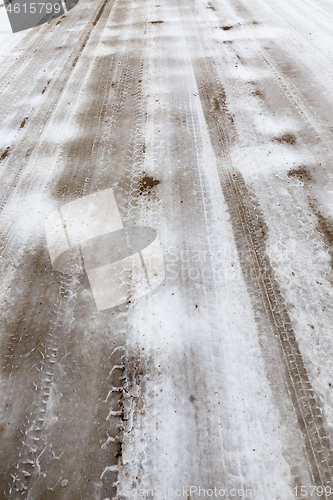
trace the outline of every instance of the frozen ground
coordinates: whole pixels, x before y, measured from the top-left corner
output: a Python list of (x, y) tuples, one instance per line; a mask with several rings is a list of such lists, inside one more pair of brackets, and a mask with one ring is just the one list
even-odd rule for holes
[[(333, 128), (333, 2), (326, 0), (134, 0), (82, 0), (67, 16), (23, 33), (12, 34), (4, 9), (0, 5), (0, 211), (1, 300), (0, 499), (99, 500), (133, 498), (252, 498), (258, 499), (333, 498), (333, 343), (332, 332), (333, 198), (332, 136)], [(163, 249), (165, 280), (148, 294), (98, 312), (87, 274), (76, 274), (51, 266), (44, 221), (66, 204), (112, 188), (123, 226), (148, 226), (156, 230)]]

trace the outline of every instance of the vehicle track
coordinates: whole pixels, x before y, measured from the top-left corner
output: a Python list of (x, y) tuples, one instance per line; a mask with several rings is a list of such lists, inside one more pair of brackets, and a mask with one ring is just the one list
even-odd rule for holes
[[(246, 179), (256, 193), (266, 220), (267, 246), (272, 258), (272, 263), (291, 316), (295, 333), (312, 386), (321, 403), (330, 430), (332, 425), (331, 398), (329, 391), (330, 360), (333, 347), (328, 333), (332, 319), (332, 302), (330, 296), (332, 273), (325, 254), (331, 254), (331, 239), (325, 235), (331, 223), (325, 192), (330, 186), (330, 105), (327, 95), (328, 86), (324, 76), (326, 72), (311, 54), (315, 49), (299, 35), (302, 28), (294, 18), (297, 45), (284, 43), (289, 37), (289, 31), (277, 38), (269, 34), (261, 40), (260, 27), (273, 15), (264, 1), (255, 9), (243, 9), (242, 14), (234, 19), (235, 13), (216, 11), (221, 24), (235, 24), (235, 30), (228, 33), (229, 42), (218, 40), (225, 57), (219, 70), (220, 78), (225, 78), (228, 89), (229, 103), (234, 112), (240, 138), (237, 143), (239, 153), (236, 160)], [(294, 144), (277, 145), (277, 141), (284, 140), (283, 131), (293, 134)], [(261, 127), (260, 120), (265, 120), (276, 129), (277, 135)], [(255, 27), (248, 29), (253, 19), (260, 21)], [(260, 151), (265, 151), (260, 162), (255, 158)], [(304, 44), (308, 50), (307, 56), (310, 66), (304, 58)], [(248, 75), (248, 81), (241, 81), (244, 70)], [(238, 100), (244, 103), (242, 110), (235, 104)], [(293, 117), (289, 123), (285, 121), (285, 117)], [(308, 348), (316, 344), (315, 352)], [(320, 224), (320, 220), (325, 220), (323, 228)], [(238, 38), (243, 30), (244, 38)], [(323, 81), (317, 80), (320, 74)], [(236, 4), (231, 7), (236, 10)]]
[[(24, 130), (23, 137), (21, 133), (19, 145), (13, 147), (8, 150), (4, 167), (2, 180), (3, 184), (3, 195), (0, 201), (0, 211), (3, 209), (12, 193), (16, 184), (24, 171), (29, 160), (33, 154), (40, 146), (40, 142), (36, 141), (33, 145), (28, 137), (38, 137), (38, 130), (45, 128), (52, 118), (57, 106), (57, 104), (82, 54), (106, 6), (107, 6), (107, 15), (112, 8), (113, 2), (109, 3), (105, 0), (95, 10), (92, 19), (84, 32), (80, 37), (75, 47), (71, 52), (64, 66), (58, 75), (54, 84), (49, 85), (47, 94), (48, 100), (34, 113), (34, 117), (29, 120)], [(9, 113), (8, 100), (12, 100), (16, 101), (22, 92), (19, 88), (19, 93), (14, 96), (5, 95), (5, 107)], [(24, 158), (22, 158), (22, 145), (29, 144), (25, 153)], [(20, 80), (22, 86), (26, 80), (26, 76), (20, 75)], [(10, 88), (16, 87), (12, 84)], [(39, 65), (41, 63), (35, 62)]]
[[(274, 336), (279, 339), (280, 359), (284, 365), (286, 384), (285, 395), (291, 398), (299, 426), (304, 436), (304, 443), (314, 484), (332, 486), (332, 470), (333, 462), (332, 445), (328, 429), (319, 403), (312, 389), (295, 336), (290, 318), (272, 268), (266, 253), (265, 237), (263, 235), (263, 216), (248, 189), (240, 173), (232, 165), (228, 151), (235, 137), (226, 102), (222, 85), (217, 78), (212, 61), (193, 58), (192, 60), (204, 113), (209, 128), (212, 144), (219, 163), (219, 175), (224, 196), (228, 205), (241, 267), (256, 312), (260, 330), (265, 337), (265, 348), (267, 348), (269, 330), (266, 325), (270, 323), (273, 336), (269, 342), (275, 343)], [(182, 1), (184, 18), (193, 19), (189, 5)], [(212, 100), (216, 96), (219, 107), (212, 112)], [(192, 32), (200, 31), (198, 27), (192, 27)]]
[[(70, 280), (68, 276), (62, 275), (58, 283), (59, 287), (57, 302), (53, 306), (53, 316), (59, 320), (52, 325), (50, 324), (46, 335), (38, 348), (34, 347), (32, 351), (36, 350), (41, 354), (42, 358), (39, 364), (37, 358), (35, 367), (39, 373), (33, 384), (36, 391), (32, 406), (30, 403), (30, 414), (25, 416), (22, 429), (20, 430), (21, 438), (19, 449), (20, 449), (18, 461), (7, 473), (7, 478), (8, 486), (3, 492), (6, 498), (15, 498), (18, 493), (21, 497), (28, 492), (30, 482), (30, 478), (41, 473), (39, 459), (47, 447), (42, 438), (43, 429), (45, 422), (45, 415), (52, 385), (54, 376), (54, 369), (59, 348), (59, 331), (67, 326), (61, 317), (66, 318), (65, 311), (61, 311), (61, 306), (63, 302), (62, 297), (69, 290)], [(18, 341), (17, 338), (11, 337), (12, 343), (8, 345), (8, 353), (12, 354)], [(21, 334), (17, 331), (17, 335)]]
[[(218, 224), (213, 205), (210, 174), (202, 137), (202, 121), (191, 66), (179, 20), (178, 6), (173, 4), (163, 9), (155, 3), (149, 18), (161, 21), (151, 28), (155, 36), (149, 37), (149, 79), (143, 81), (149, 95), (144, 168), (147, 175), (159, 182), (151, 192), (142, 193), (138, 208), (147, 224), (157, 228), (166, 249), (171, 245), (190, 256), (199, 250), (206, 256), (201, 262), (179, 259), (172, 264), (172, 273), (167, 269), (166, 285), (148, 302), (142, 302), (130, 312), (129, 319), (134, 325), (135, 336), (129, 335), (132, 342), (143, 346), (150, 362), (147, 374), (144, 415), (139, 412), (135, 416), (133, 431), (128, 434), (128, 449), (131, 459), (121, 473), (119, 492), (135, 483), (137, 488), (152, 489), (157, 485), (172, 488), (197, 484), (207, 487), (212, 484), (224, 488), (245, 487), (250, 481), (244, 470), (244, 442), (249, 438), (238, 420), (237, 405), (227, 384), (228, 370), (224, 351), (226, 343), (219, 298), (216, 288), (221, 288), (213, 260), (218, 250)], [(169, 316), (159, 325), (158, 302), (167, 303), (169, 295), (175, 296), (181, 305), (181, 316), (175, 308), (176, 320)], [(164, 425), (171, 420), (174, 424), (167, 428), (172, 435), (165, 435)], [(178, 37), (166, 37), (171, 25)], [(177, 39), (177, 56), (173, 57), (173, 44)], [(182, 326), (174, 325), (178, 318)]]
[[(20, 457), (17, 464), (13, 466), (13, 478), (16, 488), (10, 487), (5, 491), (12, 497), (22, 491), (30, 498), (43, 500), (52, 494), (60, 498), (72, 498), (76, 491), (88, 498), (113, 496), (122, 454), (122, 435), (132, 410), (128, 406), (128, 402), (135, 403), (140, 396), (139, 381), (136, 366), (136, 356), (126, 350), (127, 306), (111, 313), (116, 315), (116, 320), (106, 312), (99, 320), (93, 316), (84, 324), (75, 320), (77, 308), (83, 307), (82, 301), (77, 298), (80, 293), (86, 293), (87, 284), (74, 279), (70, 283), (67, 296), (72, 297), (72, 304), (67, 302), (64, 310), (57, 311), (67, 326), (60, 335), (59, 358), (55, 376), (52, 370), (44, 368), (40, 381), (35, 380), (37, 387), (47, 387), (47, 395), (52, 394), (51, 402), (40, 390), (33, 407), (29, 408), (32, 414), (29, 421), (38, 419), (39, 425), (31, 424), (28, 434), (29, 443), (38, 439), (37, 433), (43, 433), (43, 439), (32, 449), (21, 453), (22, 444), (18, 446)], [(59, 155), (65, 150), (68, 159), (60, 176), (50, 184), (46, 176), (43, 182), (62, 204), (110, 185), (119, 184), (117, 199), (125, 221), (135, 218), (133, 201), (138, 190), (138, 150), (142, 151), (142, 129), (140, 133), (142, 115), (140, 85), (142, 70), (137, 43), (135, 49), (135, 57), (128, 57), (132, 41), (130, 32), (125, 32), (117, 42), (121, 47), (116, 56), (109, 55), (96, 64), (92, 80), (86, 82), (87, 87), (97, 81), (98, 85), (94, 88), (97, 98), (93, 103), (81, 123), (91, 128), (93, 135), (93, 141), (83, 139), (77, 143), (61, 145)], [(80, 446), (85, 450), (78, 466), (82, 471), (82, 477), (78, 484), (70, 472), (72, 459), (68, 455), (68, 447), (61, 438), (62, 427), (54, 429), (50, 422), (59, 411), (70, 421), (75, 422), (74, 441), (80, 428), (74, 409), (78, 402), (81, 382), (73, 367), (78, 366), (88, 369), (79, 357), (77, 342), (87, 328), (97, 332), (108, 331), (109, 344), (104, 345), (104, 353), (92, 345), (92, 365), (96, 368), (91, 377), (96, 381), (96, 389), (88, 404), (90, 408), (89, 418), (81, 424), (82, 432), (89, 436), (88, 442), (83, 441)], [(112, 15), (113, 28), (122, 25), (128, 15), (133, 24), (134, 9), (128, 8), (128, 2), (116, 2), (117, 6)], [(19, 187), (20, 195), (33, 191), (40, 182), (36, 166), (29, 166), (33, 173), (31, 178), (26, 171)], [(119, 133), (123, 144), (115, 156), (111, 169), (108, 156)], [(77, 379), (72, 398), (67, 398), (67, 379)], [(69, 477), (70, 483), (65, 490), (59, 481), (55, 485), (53, 478), (57, 475)], [(52, 122), (62, 112), (58, 102), (57, 107), (47, 111)], [(40, 158), (48, 148), (45, 138), (34, 155)], [(135, 193), (126, 178), (134, 172), (137, 187)], [(117, 170), (119, 155), (123, 163), (126, 157), (127, 172)], [(8, 241), (3, 250), (3, 259), (7, 260), (12, 249)], [(67, 401), (55, 404), (53, 399), (63, 392)], [(139, 10), (142, 19), (140, 31), (144, 31), (144, 3)], [(45, 339), (45, 350), (54, 349), (52, 341)], [(16, 194), (11, 192), (8, 208), (12, 208)], [(38, 467), (33, 468), (32, 452), (38, 457)], [(126, 129), (127, 120), (135, 125), (132, 131)], [(80, 61), (72, 56), (71, 60), (77, 69)], [(47, 411), (47, 424), (43, 425), (41, 417)], [(104, 13), (104, 24), (108, 18), (110, 5)], [(134, 151), (129, 154), (128, 147), (134, 142)], [(136, 23), (138, 23), (138, 3), (136, 5)], [(53, 95), (54, 90), (51, 85), (47, 91)], [(18, 241), (14, 232), (12, 244)], [(67, 378), (63, 378), (63, 372), (67, 372)], [(45, 473), (52, 470), (50, 477)], [(11, 477), (7, 471), (4, 477)], [(32, 471), (26, 470), (30, 464)], [(61, 425), (65, 425), (62, 416)]]
[[(1, 292), (4, 327), (2, 343), (3, 422), (13, 427), (3, 442), (1, 488), (6, 499), (27, 496), (28, 500), (66, 499), (98, 500), (121, 497), (124, 484), (151, 487), (161, 484), (176, 487), (200, 482), (203, 486), (258, 487), (261, 480), (271, 485), (277, 476), (288, 489), (306, 484), (332, 485), (333, 456), (330, 429), (311, 381), (302, 346), (297, 343), (296, 334), (279, 276), (267, 255), (267, 234), (273, 224), (240, 171), (234, 168), (234, 151), (241, 141), (234, 114), (230, 111), (228, 91), (222, 76), (231, 59), (242, 61), (234, 45), (211, 40), (198, 12), (205, 7), (223, 20), (228, 18), (215, 0), (203, 7), (186, 0), (171, 2), (117, 0), (98, 4), (89, 10), (90, 21), (85, 24), (86, 2), (82, 0), (73, 12), (84, 26), (73, 48), (63, 47), (57, 58), (50, 49), (78, 36), (63, 33), (74, 25), (69, 15), (48, 32), (43, 26), (26, 35), (27, 45), (1, 81), (7, 86), (0, 101), (13, 136), (0, 152), (4, 196), (1, 207), (2, 254), (6, 275)], [(168, 244), (174, 243), (179, 255), (193, 255), (199, 248), (205, 257), (195, 264), (195, 280), (191, 276), (193, 263), (179, 258), (174, 267), (178, 280), (169, 275), (166, 283), (149, 297), (97, 314), (87, 279), (64, 277), (52, 271), (45, 247), (44, 229), (36, 223), (29, 237), (19, 228), (28, 198), (45, 192), (50, 209), (112, 186), (124, 223), (156, 227), (168, 254)], [(237, 334), (227, 307), (236, 288), (228, 282), (219, 283), (221, 267), (213, 259), (228, 236), (230, 220), (243, 277), (238, 286), (247, 305), (246, 284), (257, 326)], [(282, 74), (283, 57), (276, 44), (273, 56), (258, 48), (258, 67), (266, 66), (293, 111), (297, 109), (309, 137), (316, 139), (322, 130), (325, 153), (329, 153), (330, 130), (314, 119), (314, 104), (307, 103), (294, 80)], [(255, 343), (257, 332), (260, 346), (253, 349), (256, 375), (260, 374), (260, 351), (265, 362), (264, 374), (255, 389), (262, 390), (269, 379), (273, 404), (264, 401), (262, 412), (250, 409), (251, 396), (259, 406), (260, 394), (245, 395), (249, 374), (230, 358)], [(272, 463), (264, 446), (256, 456), (247, 453), (252, 439), (260, 449), (260, 424), (251, 422), (272, 409), (280, 414), (267, 427), (279, 442), (269, 446), (276, 458)], [(34, 109), (26, 98), (23, 108), (14, 113), (30, 68), (35, 78), (49, 52), (57, 68), (48, 69), (30, 88), (31, 95), (40, 98)], [(250, 8), (238, 1), (225, 6), (229, 14), (234, 9), (248, 23), (253, 20)], [(255, 81), (239, 85), (265, 108), (266, 104)], [(215, 196), (225, 207), (220, 189), (211, 185), (218, 176), (230, 217), (218, 210)], [(285, 460), (289, 468), (283, 465), (276, 475), (268, 473), (270, 465)], [(292, 206), (290, 213), (302, 219), (302, 210)], [(190, 27), (186, 43), (181, 26)], [(51, 307), (35, 301), (38, 293)], [(251, 319), (250, 303), (243, 316)], [(233, 28), (223, 22), (224, 34)], [(252, 353), (242, 357), (249, 363)]]

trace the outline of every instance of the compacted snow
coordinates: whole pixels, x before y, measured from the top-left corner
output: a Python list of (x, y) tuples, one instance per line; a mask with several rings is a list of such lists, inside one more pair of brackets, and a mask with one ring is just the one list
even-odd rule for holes
[(13, 34), (4, 8), (0, 6), (0, 254), (1, 258), (0, 411), (0, 499), (108, 500), (129, 498), (254, 499), (332, 498), (333, 494), (333, 340), (332, 335), (333, 291), (333, 178), (332, 155), (333, 107), (333, 3), (328, 0), (211, 0), (83, 0), (67, 15), (38, 27)]

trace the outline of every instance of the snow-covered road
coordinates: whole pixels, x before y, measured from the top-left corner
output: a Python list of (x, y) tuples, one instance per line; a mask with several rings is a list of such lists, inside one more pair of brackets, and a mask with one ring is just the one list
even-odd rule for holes
[[(92, 500), (154, 498), (284, 499), (333, 498), (333, 165), (333, 2), (327, 0), (106, 0), (83, 0), (67, 15), (37, 28), (12, 35), (4, 7), (0, 7), (0, 250), (1, 265), (0, 404), (0, 499), (57, 500)], [(71, 240), (69, 208), (74, 201), (95, 199), (108, 189), (119, 211), (119, 228), (152, 227), (161, 242), (165, 272), (162, 284), (117, 306), (99, 308), (83, 245), (86, 272), (73, 272), (54, 266), (45, 221), (55, 212)], [(99, 238), (92, 248), (100, 267), (105, 264), (105, 244)], [(143, 268), (149, 279), (147, 260)]]

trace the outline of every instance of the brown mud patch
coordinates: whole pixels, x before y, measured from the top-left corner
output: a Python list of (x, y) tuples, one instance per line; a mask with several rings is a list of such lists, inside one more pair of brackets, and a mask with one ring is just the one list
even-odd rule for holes
[(48, 81), (43, 90), (42, 89), (42, 94), (44, 94), (47, 89), (47, 88), (49, 85), (51, 81), (52, 80), (48, 80)]
[(324, 242), (328, 248), (328, 252), (331, 258), (330, 266), (333, 270), (333, 217), (329, 216), (324, 216), (320, 210), (317, 206), (317, 202), (314, 200), (310, 200), (310, 206), (318, 221), (317, 226), (317, 231), (322, 235)]
[(145, 176), (140, 180), (139, 185), (139, 195), (141, 195), (150, 194), (153, 188), (159, 184), (160, 184), (160, 181), (152, 177), (146, 176)]
[(28, 120), (28, 117), (24, 118), (25, 119), (21, 122), (20, 126), (20, 129), (24, 128), (24, 127), (26, 124)]
[(257, 90), (255, 90), (251, 92), (251, 95), (258, 97), (262, 99), (264, 98), (264, 97), (261, 91)]
[(274, 142), (278, 142), (282, 144), (294, 145), (297, 141), (297, 137), (294, 134), (290, 133), (286, 133), (279, 137), (274, 138)]
[(295, 169), (290, 170), (287, 175), (290, 178), (296, 178), (304, 182), (305, 181), (310, 181), (313, 179), (312, 176), (307, 169), (303, 166), (300, 167)]
[(10, 147), (8, 146), (4, 152), (0, 155), (0, 162), (4, 160), (8, 155), (10, 151)]

